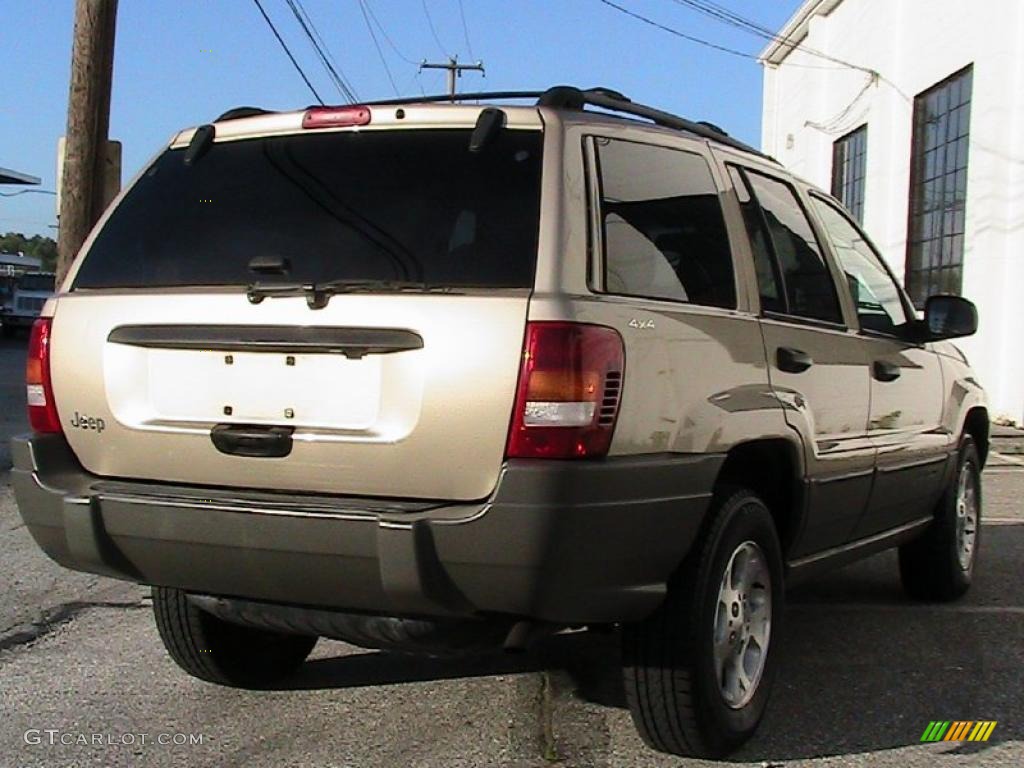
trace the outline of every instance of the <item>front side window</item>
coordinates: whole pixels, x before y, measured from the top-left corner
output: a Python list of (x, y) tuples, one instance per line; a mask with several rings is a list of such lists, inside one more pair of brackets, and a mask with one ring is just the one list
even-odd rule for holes
[(608, 293), (669, 300), (734, 309), (736, 300), (732, 259), (718, 192), (707, 161), (696, 153), (626, 141), (598, 138), (597, 144), (601, 191), (600, 214), (603, 231), (605, 288)]
[(865, 191), (867, 137), (867, 126), (864, 125), (834, 142), (833, 149), (832, 182), (831, 189), (833, 196), (840, 200), (859, 223), (863, 223)]
[(785, 314), (842, 325), (843, 319), (833, 280), (810, 223), (793, 189), (785, 183), (750, 170), (744, 172), (760, 208), (784, 289), (786, 300)]
[(921, 307), (929, 295), (940, 293), (960, 294), (964, 243), (970, 111), (972, 87), (972, 68), (968, 67), (916, 97), (914, 104), (909, 226), (906, 268), (906, 284), (914, 304)]
[(856, 307), (860, 327), (865, 330), (891, 334), (907, 322), (907, 314), (898, 287), (885, 268), (880, 258), (860, 231), (834, 206), (816, 197), (812, 197), (814, 206), (832, 244)]

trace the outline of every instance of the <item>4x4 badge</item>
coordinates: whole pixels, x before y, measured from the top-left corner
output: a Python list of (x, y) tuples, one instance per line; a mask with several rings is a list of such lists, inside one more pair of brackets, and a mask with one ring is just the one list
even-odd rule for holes
[(628, 324), (630, 328), (643, 329), (653, 329), (655, 326), (654, 321), (650, 319), (644, 320), (639, 320), (633, 317)]

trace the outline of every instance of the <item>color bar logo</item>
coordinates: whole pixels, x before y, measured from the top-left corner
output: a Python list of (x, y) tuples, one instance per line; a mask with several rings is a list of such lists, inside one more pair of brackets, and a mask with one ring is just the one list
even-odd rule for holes
[(921, 742), (956, 741), (988, 741), (997, 724), (997, 721), (930, 721), (921, 738)]

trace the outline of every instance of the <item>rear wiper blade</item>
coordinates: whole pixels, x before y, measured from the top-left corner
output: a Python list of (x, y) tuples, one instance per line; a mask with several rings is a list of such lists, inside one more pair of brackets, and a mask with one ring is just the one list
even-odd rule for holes
[(256, 282), (249, 285), (246, 290), (246, 294), (249, 301), (254, 304), (258, 304), (268, 297), (278, 297), (298, 295), (304, 294), (310, 286), (304, 284), (284, 283), (265, 284)]
[(254, 283), (247, 287), (247, 299), (254, 304), (258, 304), (265, 298), (293, 296), (301, 294), (306, 295), (307, 305), (312, 309), (320, 309), (326, 306), (331, 296), (344, 293), (407, 292), (429, 292), (450, 293), (453, 289), (447, 286), (433, 286), (417, 281), (379, 280), (333, 280), (316, 283), (300, 284), (268, 284)]

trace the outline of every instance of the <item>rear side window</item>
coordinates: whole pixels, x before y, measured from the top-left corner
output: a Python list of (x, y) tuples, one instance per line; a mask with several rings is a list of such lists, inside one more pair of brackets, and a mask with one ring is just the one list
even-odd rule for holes
[[(755, 226), (751, 236), (752, 241), (766, 232), (775, 258), (777, 279), (781, 282), (786, 302), (785, 314), (842, 325), (843, 320), (834, 282), (810, 223), (794, 191), (787, 184), (747, 169), (744, 174), (759, 205), (763, 229)], [(770, 302), (764, 309), (772, 311)], [(747, 223), (749, 232), (754, 222)]]
[[(434, 285), (526, 288), (533, 286), (539, 223), (542, 134), (538, 131), (504, 130), (481, 153), (469, 153), (470, 131), (422, 129), (301, 134), (215, 143), (192, 167), (183, 164), (184, 150), (167, 150), (138, 180), (101, 230), (75, 279), (75, 288), (207, 285), (246, 285), (254, 281), (300, 283), (334, 280), (412, 280)], [(289, 273), (271, 277), (256, 275), (247, 267), (258, 256), (288, 260)]]
[(706, 160), (698, 154), (662, 147), (605, 138), (596, 140), (601, 182), (600, 215), (603, 229), (605, 288), (608, 293), (678, 301), (727, 308), (736, 307), (733, 265), (718, 192)]

